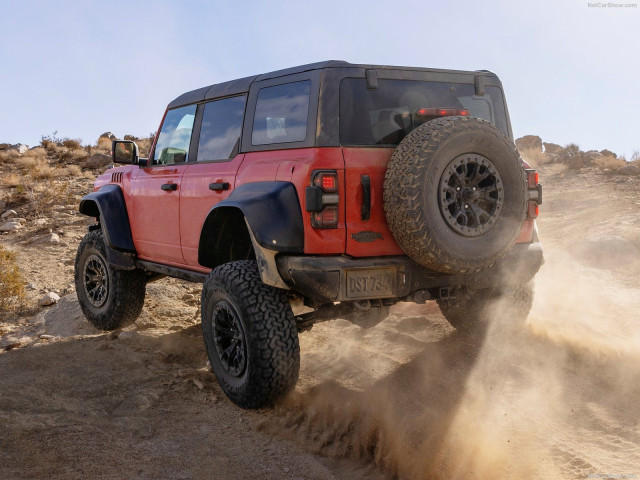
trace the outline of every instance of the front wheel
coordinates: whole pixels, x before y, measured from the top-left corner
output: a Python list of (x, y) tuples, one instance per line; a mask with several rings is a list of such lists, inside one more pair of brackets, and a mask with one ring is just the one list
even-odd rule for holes
[(211, 272), (203, 287), (201, 315), (204, 340), (208, 356), (214, 372), (223, 391), (234, 403), (243, 408), (257, 408), (269, 404), (293, 388), (297, 381), (300, 364), (300, 354), (296, 323), (285, 291), (264, 284), (261, 280), (256, 262), (247, 260), (227, 263), (216, 268)]
[(452, 326), (459, 330), (467, 332), (483, 328), (493, 315), (499, 315), (515, 325), (524, 323), (531, 309), (534, 295), (534, 285), (532, 281), (527, 283), (500, 288), (473, 290), (463, 287), (457, 289), (453, 297), (444, 299), (438, 299), (437, 303), (443, 315)]
[(79, 304), (86, 318), (97, 328), (103, 330), (112, 330), (129, 325), (135, 321), (141, 313), (144, 303), (146, 284), (145, 274), (140, 270), (128, 270), (116, 269), (107, 262), (104, 236), (101, 229), (97, 229), (88, 233), (81, 242), (78, 248), (75, 264), (75, 285)]

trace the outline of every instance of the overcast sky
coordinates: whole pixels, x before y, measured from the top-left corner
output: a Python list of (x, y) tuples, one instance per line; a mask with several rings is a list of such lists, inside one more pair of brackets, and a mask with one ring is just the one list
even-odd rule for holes
[(502, 78), (516, 137), (532, 133), (557, 144), (578, 143), (583, 150), (608, 148), (628, 156), (640, 148), (639, 119), (640, 99), (640, 8), (589, 7), (587, 1), (488, 1), (361, 1), (305, 0), (231, 1), (18, 1), (0, 0), (0, 142), (38, 144), (42, 134), (82, 139), (86, 143), (94, 143), (102, 131), (142, 136), (156, 130), (167, 102), (183, 92), (209, 84), (330, 58), (362, 63), (462, 69), (490, 69)]

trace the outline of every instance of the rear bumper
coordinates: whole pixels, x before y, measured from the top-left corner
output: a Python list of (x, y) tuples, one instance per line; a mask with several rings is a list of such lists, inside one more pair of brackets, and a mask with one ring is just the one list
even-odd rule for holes
[[(293, 290), (320, 303), (385, 298), (406, 298), (417, 292), (428, 292), (427, 297), (438, 297), (440, 290), (458, 286), (469, 286), (475, 288), (485, 288), (511, 284), (525, 283), (532, 279), (544, 262), (542, 246), (538, 241), (533, 243), (515, 245), (499, 264), (480, 273), (468, 275), (450, 275), (431, 271), (415, 263), (408, 256), (398, 256), (367, 258), (353, 258), (345, 256), (305, 256), (279, 255), (276, 259), (278, 270), (285, 283)], [(367, 291), (354, 294), (353, 287), (349, 287), (349, 279), (357, 275), (367, 277), (368, 271), (373, 275), (386, 275), (385, 286), (379, 291)]]

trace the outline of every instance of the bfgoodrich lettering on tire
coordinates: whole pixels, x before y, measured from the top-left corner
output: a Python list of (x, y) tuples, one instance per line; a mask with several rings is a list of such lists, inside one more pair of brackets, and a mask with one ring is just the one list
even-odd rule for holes
[(218, 381), (225, 393), (234, 403), (244, 408), (257, 408), (271, 403), (294, 387), (297, 381), (300, 364), (300, 355), (296, 324), (285, 292), (262, 283), (256, 261), (236, 261), (219, 266), (212, 271), (204, 284), (202, 292), (202, 324), (204, 339), (209, 359)]
[(403, 139), (391, 158), (384, 181), (384, 208), (389, 227), (397, 243), (413, 260), (432, 270), (448, 273), (469, 273), (478, 272), (494, 265), (514, 244), (525, 217), (527, 196), (526, 174), (513, 142), (489, 122), (477, 118), (463, 117), (447, 117), (430, 121), (416, 128)]

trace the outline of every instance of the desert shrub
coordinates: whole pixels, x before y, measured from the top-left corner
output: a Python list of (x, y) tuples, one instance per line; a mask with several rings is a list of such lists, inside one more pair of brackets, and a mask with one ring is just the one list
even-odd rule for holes
[(81, 141), (80, 139), (72, 139), (66, 138), (62, 141), (62, 145), (67, 148), (71, 150), (77, 150), (82, 148)]
[(4, 247), (0, 245), (0, 315), (14, 311), (22, 305), (24, 301), (25, 295), (23, 279), (17, 263), (15, 254)]
[(70, 176), (80, 176), (82, 173), (82, 169), (77, 165), (68, 165), (66, 169), (66, 174)]
[(109, 138), (105, 137), (100, 137), (98, 140), (97, 144), (97, 148), (100, 150), (106, 150), (111, 151), (112, 146), (112, 142)]
[(572, 156), (577, 155), (580, 153), (580, 149), (578, 145), (574, 143), (570, 143), (565, 146), (566, 151), (569, 156)]
[(8, 151), (0, 151), (0, 164), (7, 163), (15, 163), (16, 159), (20, 157), (19, 153), (16, 151), (10, 150)]
[(624, 158), (618, 158), (611, 156), (607, 156), (602, 159), (602, 165), (603, 169), (616, 170), (628, 164)]

